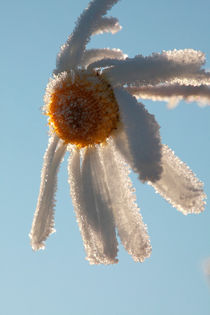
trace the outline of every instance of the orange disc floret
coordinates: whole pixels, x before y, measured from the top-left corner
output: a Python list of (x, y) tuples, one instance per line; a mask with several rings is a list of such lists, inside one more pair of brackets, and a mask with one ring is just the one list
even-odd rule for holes
[(95, 72), (81, 71), (74, 72), (66, 72), (58, 76), (52, 81), (50, 83), (47, 89), (45, 112), (49, 117), (49, 123), (58, 136), (66, 142), (82, 147), (88, 146), (105, 142), (115, 128), (116, 129), (119, 122), (119, 108), (112, 89), (107, 80), (101, 75)]

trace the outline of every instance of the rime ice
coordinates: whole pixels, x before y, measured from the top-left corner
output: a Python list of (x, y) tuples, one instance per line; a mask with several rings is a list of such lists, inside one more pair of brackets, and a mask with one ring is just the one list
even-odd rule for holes
[(202, 52), (191, 49), (165, 51), (146, 57), (139, 55), (130, 59), (120, 49), (85, 49), (91, 35), (107, 32), (115, 33), (122, 28), (116, 18), (104, 16), (118, 0), (92, 0), (78, 19), (75, 29), (61, 49), (57, 58), (56, 68), (47, 86), (43, 111), (47, 115), (50, 128), (49, 144), (44, 157), (39, 196), (30, 234), (31, 244), (34, 250), (44, 249), (47, 237), (54, 232), (54, 217), (55, 195), (57, 184), (57, 174), (65, 153), (69, 152), (68, 172), (71, 196), (88, 261), (92, 264), (112, 264), (117, 263), (118, 242), (116, 236), (117, 232), (124, 247), (136, 262), (143, 262), (152, 252), (146, 224), (145, 226), (136, 201), (135, 191), (129, 177), (130, 168), (137, 173), (141, 181), (150, 185), (178, 210), (185, 214), (198, 213), (204, 210), (206, 196), (203, 190), (203, 185), (188, 167), (175, 154), (168, 146), (162, 144), (159, 131), (159, 126), (154, 116), (148, 113), (144, 106), (137, 98), (162, 99), (174, 104), (181, 99), (192, 100), (209, 104), (210, 96), (210, 73), (202, 69), (206, 59)]
[(112, 132), (113, 130), (117, 129), (119, 118), (119, 108), (115, 98), (114, 93), (110, 85), (103, 76), (96, 72), (80, 71), (73, 71), (69, 72), (63, 72), (62, 75), (55, 76), (53, 82), (51, 81), (47, 90), (45, 98), (46, 103), (45, 112), (49, 117), (49, 123), (55, 133), (66, 143), (73, 144), (80, 148), (105, 142)]

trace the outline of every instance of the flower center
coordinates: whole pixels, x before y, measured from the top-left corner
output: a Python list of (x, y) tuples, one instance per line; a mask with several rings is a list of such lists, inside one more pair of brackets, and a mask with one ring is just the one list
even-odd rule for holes
[(48, 83), (45, 98), (46, 105), (44, 108), (45, 112), (49, 117), (49, 123), (58, 136), (67, 143), (75, 144), (79, 147), (83, 147), (100, 143), (105, 142), (115, 128), (116, 129), (119, 122), (119, 108), (112, 89), (107, 80), (101, 75), (95, 72), (79, 71), (63, 72)]

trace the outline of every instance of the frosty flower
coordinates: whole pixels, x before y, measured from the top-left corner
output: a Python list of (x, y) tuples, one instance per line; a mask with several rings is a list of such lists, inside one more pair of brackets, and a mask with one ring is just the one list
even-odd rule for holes
[(162, 145), (159, 133), (159, 126), (153, 115), (149, 114), (142, 103), (138, 102), (136, 97), (156, 99), (184, 98), (189, 100), (210, 101), (210, 74), (201, 69), (205, 59), (203, 53), (190, 49), (183, 50), (165, 51), (146, 57), (139, 55), (133, 58), (128, 58), (118, 49), (94, 49), (86, 50), (86, 46), (92, 34), (117, 31), (121, 28), (117, 19), (105, 16), (106, 12), (119, 0), (92, 0), (77, 22), (75, 29), (61, 49), (58, 55), (56, 68), (46, 88), (44, 114), (48, 116), (50, 131), (49, 144), (44, 157), (44, 164), (41, 176), (41, 184), (39, 197), (30, 235), (32, 248), (36, 250), (44, 248), (44, 242), (49, 235), (54, 232), (54, 208), (58, 169), (67, 150), (70, 154), (68, 167), (71, 195), (79, 227), (88, 259), (91, 264), (111, 264), (117, 262), (117, 248), (116, 229), (123, 245), (134, 260), (142, 262), (152, 251), (147, 231), (138, 208), (134, 191), (129, 176), (129, 166), (138, 174), (141, 181), (149, 184), (177, 209), (185, 214), (201, 212), (204, 208), (205, 198), (202, 184), (185, 164), (166, 145)]

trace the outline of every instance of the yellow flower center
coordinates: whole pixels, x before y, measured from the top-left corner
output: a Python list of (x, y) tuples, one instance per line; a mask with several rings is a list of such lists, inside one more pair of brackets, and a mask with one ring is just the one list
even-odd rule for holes
[(116, 129), (119, 122), (119, 108), (112, 89), (107, 80), (101, 75), (95, 72), (80, 71), (74, 72), (65, 72), (58, 76), (52, 81), (49, 84), (46, 91), (45, 102), (46, 100), (45, 112), (49, 117), (49, 123), (58, 136), (66, 142), (82, 147), (101, 143), (106, 141), (106, 140), (114, 129)]

